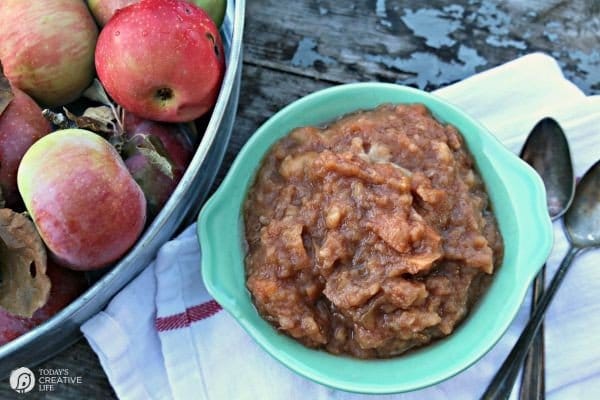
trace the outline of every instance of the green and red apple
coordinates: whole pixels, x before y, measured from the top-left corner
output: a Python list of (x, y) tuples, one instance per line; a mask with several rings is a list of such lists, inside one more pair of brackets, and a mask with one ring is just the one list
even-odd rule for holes
[(98, 30), (90, 13), (84, 2), (80, 0), (46, 0), (42, 1), (0, 0), (0, 60), (4, 73), (13, 85), (23, 90), (40, 103), (47, 106), (57, 106), (66, 104), (76, 99), (90, 83), (94, 74), (94, 51)]
[[(118, 10), (132, 4), (139, 2), (141, 0), (87, 0), (88, 5), (98, 24), (103, 27), (116, 12)], [(196, 5), (206, 11), (217, 26), (220, 26), (224, 18), (226, 7), (226, 0), (187, 0), (187, 1)]]
[(116, 12), (118, 10), (135, 3), (141, 0), (87, 0), (87, 3), (90, 10), (96, 21), (100, 27), (103, 27)]
[(172, 122), (191, 121), (203, 115), (213, 107), (218, 95), (224, 72), (224, 52), (218, 29), (205, 11), (183, 0), (145, 0), (119, 10), (101, 31), (96, 47), (95, 62), (98, 76), (109, 95), (126, 110), (141, 117), (157, 121)]
[(54, 258), (59, 264), (78, 270), (88, 270), (103, 267), (119, 259), (136, 241), (144, 228), (146, 213), (146, 203), (142, 190), (133, 179), (119, 155), (111, 144), (100, 136), (82, 129), (67, 129), (54, 132), (37, 141), (24, 156), (18, 171), (18, 187), (27, 209), (35, 224), (40, 235)]

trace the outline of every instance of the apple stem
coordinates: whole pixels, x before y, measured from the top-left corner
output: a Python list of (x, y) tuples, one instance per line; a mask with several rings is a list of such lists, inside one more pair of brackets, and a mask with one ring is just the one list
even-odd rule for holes
[(42, 116), (51, 123), (61, 129), (66, 129), (71, 127), (70, 122), (64, 114), (60, 113), (56, 113), (49, 109), (42, 109)]

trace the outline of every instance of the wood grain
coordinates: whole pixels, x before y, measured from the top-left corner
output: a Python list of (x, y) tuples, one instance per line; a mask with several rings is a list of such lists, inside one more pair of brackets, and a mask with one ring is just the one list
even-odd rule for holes
[[(285, 105), (309, 93), (338, 83), (373, 80), (403, 83), (432, 90), (533, 51), (544, 51), (558, 59), (567, 76), (588, 94), (600, 94), (600, 8), (597, 1), (587, 0), (568, 1), (542, 0), (523, 2), (512, 0), (504, 2), (457, 0), (453, 2), (431, 0), (419, 2), (409, 1), (356, 0), (351, 2), (310, 0), (285, 2), (274, 0), (251, 0), (246, 3), (245, 58), (239, 108), (230, 145), (213, 190), (219, 184), (239, 150), (259, 125)], [(69, 399), (91, 398), (110, 399), (115, 396), (97, 358), (84, 340), (36, 368), (68, 368), (71, 375), (82, 376), (84, 384), (61, 386), (53, 393), (30, 393), (26, 398)], [(15, 394), (5, 381), (0, 383), (0, 398), (13, 398)]]
[(561, 1), (543, 0), (523, 2), (514, 0), (506, 2), (482, 1), (424, 1), (416, 3), (409, 0), (360, 0), (351, 2), (317, 1), (281, 2), (276, 0), (248, 1), (247, 11), (248, 21), (245, 37), (246, 63), (333, 82), (346, 82), (375, 80), (404, 83), (431, 90), (534, 51), (541, 51), (556, 57), (568, 76), (585, 91), (590, 94), (600, 92), (600, 19), (598, 2), (591, 0)]

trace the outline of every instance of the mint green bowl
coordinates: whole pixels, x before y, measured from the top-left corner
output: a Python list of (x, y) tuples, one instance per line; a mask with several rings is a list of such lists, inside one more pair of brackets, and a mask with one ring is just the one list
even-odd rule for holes
[[(278, 112), (257, 130), (240, 152), (219, 189), (205, 205), (199, 216), (199, 234), (202, 251), (202, 272), (205, 285), (210, 293), (268, 353), (294, 371), (312, 380), (334, 388), (360, 393), (394, 393), (415, 390), (440, 382), (464, 370), (485, 354), (501, 337), (517, 313), (530, 283), (548, 256), (552, 245), (552, 226), (546, 210), (545, 191), (541, 180), (533, 169), (509, 151), (482, 126), (463, 112), (431, 94), (411, 88), (384, 83), (359, 83), (337, 86), (314, 93), (298, 100)], [(307, 348), (285, 335), (279, 333), (257, 313), (245, 284), (242, 208), (246, 193), (265, 154), (275, 142), (296, 127), (322, 124), (353, 111), (373, 108), (384, 103), (424, 103), (437, 119), (455, 125), (463, 135), (487, 187), (505, 244), (504, 262), (494, 276), (493, 283), (464, 322), (450, 336), (423, 348), (395, 358), (378, 360), (361, 360)]]

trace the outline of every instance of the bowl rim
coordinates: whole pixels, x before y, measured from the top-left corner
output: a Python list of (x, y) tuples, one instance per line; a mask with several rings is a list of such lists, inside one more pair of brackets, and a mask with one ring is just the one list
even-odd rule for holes
[[(374, 82), (363, 82), (335, 86), (312, 93), (289, 104), (271, 117), (257, 129), (240, 151), (219, 188), (203, 207), (198, 219), (198, 232), (202, 250), (202, 274), (204, 283), (208, 291), (224, 309), (229, 312), (254, 340), (273, 357), (297, 373), (309, 379), (333, 388), (360, 393), (380, 394), (406, 392), (423, 388), (441, 382), (468, 368), (489, 351), (502, 336), (516, 316), (530, 284), (550, 252), (553, 240), (552, 225), (546, 210), (546, 193), (541, 179), (531, 167), (506, 148), (482, 125), (473, 118), (448, 102), (432, 94), (413, 88), (395, 84)], [(495, 174), (501, 175), (500, 183), (518, 186), (510, 190), (509, 199), (519, 191), (523, 198), (515, 200), (524, 207), (513, 217), (519, 228), (512, 232), (519, 237), (519, 256), (517, 260), (522, 270), (515, 271), (518, 282), (505, 306), (504, 313), (492, 334), (486, 335), (484, 344), (473, 345), (474, 350), (459, 362), (455, 361), (447, 367), (420, 379), (397, 380), (392, 383), (342, 379), (337, 371), (320, 371), (318, 367), (309, 367), (301, 359), (309, 352), (324, 353), (326, 358), (331, 357), (348, 360), (349, 365), (362, 366), (380, 364), (396, 366), (416, 352), (390, 359), (361, 360), (340, 356), (334, 356), (319, 350), (308, 349), (304, 351), (298, 348), (293, 351), (300, 351), (300, 359), (275, 346), (266, 334), (250, 320), (254, 317), (242, 310), (241, 303), (248, 302), (258, 315), (244, 284), (245, 293), (231, 293), (228, 283), (218, 271), (226, 264), (229, 269), (241, 266), (244, 271), (244, 260), (235, 258), (230, 251), (219, 251), (220, 246), (230, 246), (237, 238), (238, 246), (242, 246), (243, 232), (232, 228), (241, 218), (241, 207), (251, 183), (263, 157), (273, 143), (289, 132), (289, 129), (268, 137), (270, 131), (305, 107), (311, 107), (321, 99), (338, 96), (350, 97), (356, 96), (361, 104), (368, 102), (357, 95), (376, 96), (380, 92), (387, 94), (394, 92), (411, 99), (407, 101), (383, 100), (379, 103), (423, 103), (431, 110), (435, 117), (456, 126), (465, 125), (475, 132), (469, 142), (480, 140), (480, 154), (472, 154), (490, 162)], [(481, 305), (481, 298), (450, 338), (462, 328)], [(230, 203), (235, 202), (237, 208), (233, 210), (222, 210), (226, 200)], [(254, 147), (264, 147), (268, 141), (269, 146), (256, 157)], [(442, 340), (424, 347), (424, 349), (440, 348), (439, 344)], [(499, 220), (506, 245), (506, 231)], [(438, 114), (441, 110), (448, 118), (440, 118)], [(536, 244), (524, 248), (527, 241)], [(526, 229), (532, 222), (535, 229)], [(355, 106), (354, 111), (367, 107)], [(482, 297), (491, 291), (491, 286)], [(464, 129), (459, 128), (465, 137)], [(326, 123), (334, 118), (320, 122)]]

